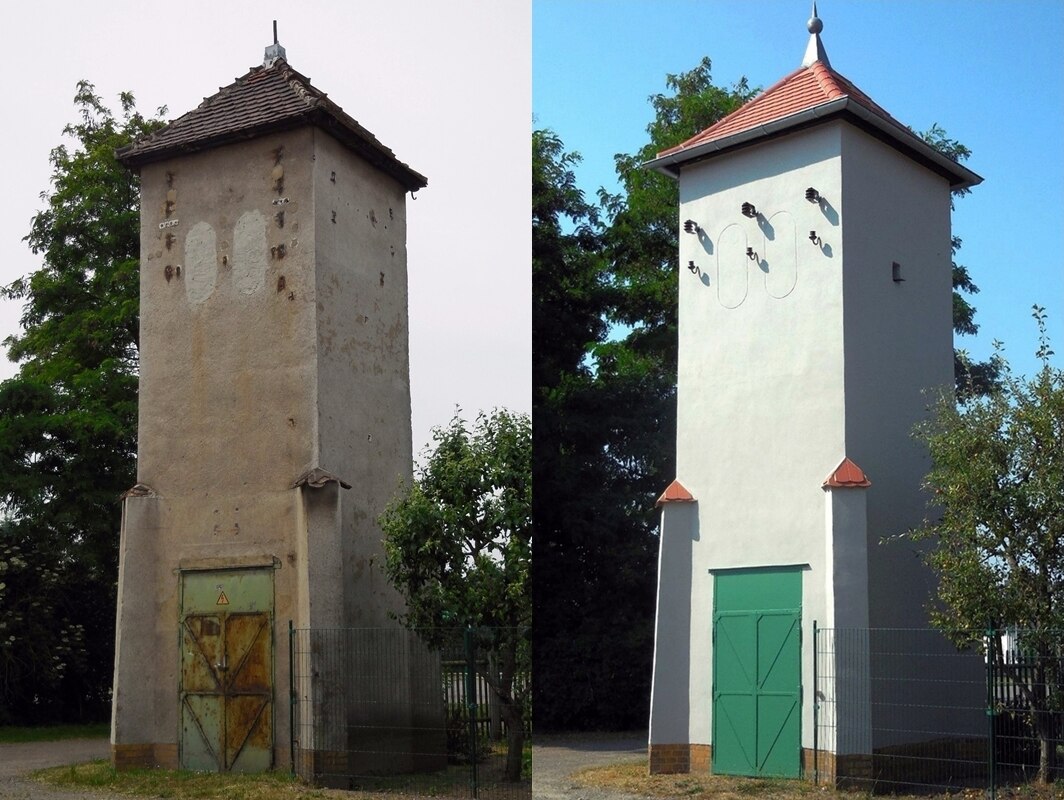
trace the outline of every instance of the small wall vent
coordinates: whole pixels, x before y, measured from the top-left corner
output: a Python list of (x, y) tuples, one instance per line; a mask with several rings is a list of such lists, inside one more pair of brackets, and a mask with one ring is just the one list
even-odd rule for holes
[(905, 278), (902, 277), (901, 272), (901, 265), (897, 262), (892, 262), (892, 279), (894, 283), (904, 282)]

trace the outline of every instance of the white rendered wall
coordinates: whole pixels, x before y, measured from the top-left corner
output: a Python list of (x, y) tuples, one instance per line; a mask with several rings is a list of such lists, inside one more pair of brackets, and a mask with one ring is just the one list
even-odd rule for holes
[[(931, 573), (923, 568), (911, 543), (881, 544), (881, 540), (901, 534), (919, 524), (926, 514), (926, 496), (919, 487), (931, 464), (925, 446), (911, 437), (914, 426), (925, 417), (932, 398), (923, 391), (953, 388), (950, 192), (948, 182), (882, 143), (850, 127), (843, 137), (843, 204), (846, 210), (846, 263), (844, 336), (846, 344), (846, 452), (874, 482), (868, 494), (870, 625), (874, 627), (923, 627), (928, 624), (926, 607), (933, 585)], [(900, 264), (902, 282), (892, 280), (892, 261)]]
[[(698, 501), (686, 537), (678, 529), (682, 517), (670, 506), (664, 515), (650, 742), (712, 743), (712, 569), (803, 565), (803, 747), (813, 746), (812, 624), (924, 627), (933, 580), (910, 543), (880, 543), (919, 524), (927, 511), (919, 484), (929, 465), (925, 449), (911, 438), (912, 427), (925, 416), (930, 398), (923, 393), (952, 385), (952, 317), (948, 181), (849, 124), (836, 121), (685, 167), (680, 178), (680, 223), (691, 218), (704, 229), (697, 237), (680, 233), (677, 477)], [(823, 481), (846, 455), (873, 480), (863, 496), (867, 519), (843, 521), (858, 510), (840, 496), (825, 516)], [(865, 543), (839, 551), (831, 536), (866, 529)], [(690, 604), (680, 609), (669, 586), (690, 584)], [(680, 625), (661, 621), (670, 613), (689, 620), (687, 641)], [(739, 213), (742, 202), (754, 203), (761, 215), (752, 220)], [(818, 205), (804, 200), (805, 188), (815, 187), (824, 199)], [(665, 674), (686, 679), (686, 688), (663, 684)], [(899, 263), (903, 282), (893, 281), (892, 262)], [(678, 722), (687, 726), (687, 737), (676, 739)], [(873, 663), (871, 693), (887, 691), (876, 683)], [(690, 260), (700, 269), (696, 276), (686, 269)]]
[[(931, 464), (925, 445), (912, 437), (913, 427), (926, 417), (936, 392), (953, 388), (950, 192), (948, 181), (858, 130), (847, 128), (843, 138), (843, 205), (846, 211), (845, 345), (846, 349), (846, 454), (864, 469), (874, 484), (868, 491), (868, 614), (871, 628), (925, 628), (936, 581), (910, 540), (896, 537), (919, 525), (929, 512), (921, 483)], [(965, 733), (981, 734), (986, 721), (973, 714), (962, 717), (949, 706), (978, 708), (982, 700), (968, 690), (981, 684), (981, 661), (942, 657), (921, 662), (875, 652), (913, 648), (922, 653), (955, 653), (943, 637), (914, 639), (902, 631), (894, 634), (873, 634), (871, 664), (875, 748)], [(892, 280), (892, 262), (899, 263), (901, 282)]]
[[(697, 237), (681, 233), (680, 249), (677, 477), (697, 500), (698, 518), (691, 546), (691, 645), (658, 641), (655, 680), (669, 657), (687, 659), (688, 691), (652, 708), (652, 721), (660, 715), (689, 716), (689, 743), (712, 742), (712, 569), (803, 565), (803, 641), (811, 642), (812, 620), (825, 620), (832, 601), (825, 575), (825, 499), (821, 484), (845, 455), (841, 180), (842, 123), (832, 123), (684, 168), (680, 181), (680, 220), (694, 219), (706, 233)], [(803, 697), (803, 746), (812, 744), (812, 702)], [(812, 647), (803, 646), (802, 673), (808, 696), (812, 675)], [(752, 202), (764, 216), (754, 220), (740, 215), (742, 202)], [(805, 201), (807, 187), (815, 187), (825, 199), (823, 206)], [(685, 268), (691, 259), (702, 269), (698, 277)], [(807, 237), (815, 229), (823, 242), (815, 246)], [(757, 264), (746, 256), (748, 245), (760, 256)]]
[[(690, 568), (693, 542), (698, 539), (698, 507), (693, 502), (667, 504), (662, 510), (659, 549), (658, 582), (655, 627), (655, 650), (651, 692), (651, 714), (649, 726), (649, 743), (687, 743), (690, 723), (691, 649), (697, 638), (692, 625), (692, 576)], [(705, 626), (705, 615), (699, 615), (698, 625)]]

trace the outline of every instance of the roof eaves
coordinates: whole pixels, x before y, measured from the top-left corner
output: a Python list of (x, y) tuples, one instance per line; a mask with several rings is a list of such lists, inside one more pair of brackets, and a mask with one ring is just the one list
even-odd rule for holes
[(872, 129), (896, 148), (948, 179), (953, 189), (969, 188), (982, 182), (982, 177), (939, 152), (892, 118), (888, 119), (865, 107), (849, 94), (784, 117), (761, 124), (749, 129), (644, 162), (641, 167), (654, 170), (674, 178), (678, 177), (681, 166), (690, 162), (707, 159), (724, 152), (797, 128), (807, 126), (834, 116), (850, 114), (866, 127)]
[(643, 168), (652, 169), (675, 178), (679, 176), (680, 166), (688, 162), (705, 159), (717, 154), (819, 119), (840, 112), (846, 108), (849, 98), (841, 97), (766, 123), (761, 123), (751, 128), (659, 157), (644, 163)]
[(859, 103), (853, 102), (846, 110), (858, 118), (868, 126), (877, 130), (893, 141), (896, 147), (905, 151), (916, 160), (947, 178), (953, 190), (970, 188), (981, 183), (984, 179), (972, 170), (949, 158), (908, 129), (892, 119), (888, 120)]
[(327, 100), (313, 108), (309, 116), (311, 122), (357, 153), (372, 165), (394, 178), (408, 191), (415, 192), (427, 186), (427, 179), (397, 158), (392, 150), (381, 143), (376, 137), (343, 111), (339, 106)]
[(228, 130), (216, 135), (154, 148), (142, 148), (136, 143), (117, 149), (115, 153), (117, 160), (128, 168), (135, 169), (147, 164), (228, 144), (298, 127), (309, 123), (315, 109), (308, 108), (307, 111), (256, 125)]

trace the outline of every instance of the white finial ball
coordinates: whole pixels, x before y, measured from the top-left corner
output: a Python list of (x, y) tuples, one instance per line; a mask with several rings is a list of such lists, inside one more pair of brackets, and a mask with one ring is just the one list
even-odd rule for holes
[(807, 28), (811, 34), (819, 34), (823, 29), (823, 24), (822, 20), (814, 16), (808, 20)]

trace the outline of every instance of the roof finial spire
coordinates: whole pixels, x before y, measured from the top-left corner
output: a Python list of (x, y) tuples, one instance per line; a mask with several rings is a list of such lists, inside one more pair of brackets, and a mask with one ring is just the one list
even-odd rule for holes
[(277, 21), (273, 20), (273, 44), (266, 47), (264, 56), (263, 67), (271, 67), (279, 59), (286, 60), (286, 53), (284, 48), (279, 44), (277, 32)]
[(817, 15), (816, 1), (813, 0), (811, 17), (807, 23), (807, 28), (810, 33), (810, 37), (802, 63), (802, 67), (808, 67), (819, 61), (826, 66), (830, 66), (827, 56), (819, 35), (823, 28), (823, 23)]

